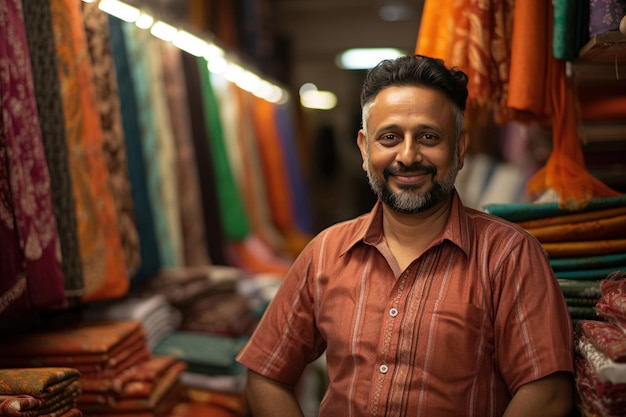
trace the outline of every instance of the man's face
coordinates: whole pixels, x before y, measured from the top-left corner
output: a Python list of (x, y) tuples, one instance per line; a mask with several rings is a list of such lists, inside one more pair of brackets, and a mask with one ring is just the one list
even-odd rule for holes
[(444, 94), (434, 89), (414, 86), (394, 86), (383, 89), (370, 104), (369, 116), (363, 129), (359, 131), (358, 143), (363, 159), (363, 168), (367, 173), (371, 187), (380, 199), (396, 212), (409, 214), (423, 212), (439, 204), (449, 196), (454, 186), (455, 178), (462, 165), (466, 144), (466, 137), (464, 133), (458, 143), (455, 134), (455, 121), (452, 106)]

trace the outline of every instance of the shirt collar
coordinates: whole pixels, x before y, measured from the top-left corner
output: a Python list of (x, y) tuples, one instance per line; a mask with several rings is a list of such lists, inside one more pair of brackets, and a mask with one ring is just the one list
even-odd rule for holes
[[(449, 218), (441, 234), (434, 242), (435, 245), (447, 240), (457, 246), (468, 255), (470, 251), (470, 242), (468, 226), (468, 216), (466, 210), (461, 201), (456, 190), (454, 190), (452, 198), (452, 205)], [(383, 216), (382, 203), (379, 199), (370, 212), (357, 219), (358, 224), (354, 229), (352, 236), (341, 250), (339, 255), (342, 255), (360, 242), (373, 246), (380, 242), (383, 237)]]

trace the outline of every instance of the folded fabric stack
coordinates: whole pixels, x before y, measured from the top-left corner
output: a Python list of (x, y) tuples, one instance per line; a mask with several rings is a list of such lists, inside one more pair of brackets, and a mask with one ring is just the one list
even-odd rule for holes
[(118, 321), (139, 321), (146, 336), (146, 342), (147, 348), (151, 351), (162, 338), (179, 327), (182, 320), (182, 316), (179, 310), (170, 305), (164, 294), (155, 294), (142, 297), (128, 297), (123, 299), (100, 302), (91, 304), (82, 312), (82, 318), (87, 321), (95, 322)]
[(80, 391), (79, 381), (80, 372), (74, 368), (52, 367), (46, 368), (26, 368), (0, 369), (0, 416), (21, 417), (49, 416), (62, 417), (79, 417), (84, 414), (76, 407), (76, 400)]
[(611, 417), (623, 416), (626, 409), (626, 272), (613, 272), (604, 280), (600, 281), (601, 296), (596, 305), (597, 313), (603, 321), (593, 320), (581, 320), (576, 324), (575, 341), (576, 355), (575, 359), (576, 371), (576, 382), (579, 395), (579, 408), (584, 417), (592, 416)]
[(183, 330), (236, 337), (242, 335), (249, 335), (256, 325), (257, 319), (252, 313), (247, 298), (237, 290), (239, 280), (243, 278), (243, 273), (235, 268), (206, 266), (164, 269), (144, 286), (135, 289), (131, 292), (131, 296), (140, 297), (152, 296), (157, 294), (166, 297), (167, 301), (182, 314), (180, 329)]
[(58, 326), (50, 330), (40, 330), (34, 333), (18, 334), (0, 346), (0, 363), (5, 367), (49, 366), (53, 367), (68, 366), (80, 372), (80, 394), (75, 401), (84, 415), (101, 417), (127, 415), (156, 417), (166, 415), (174, 406), (185, 399), (180, 376), (187, 366), (174, 358), (150, 354), (146, 344), (146, 337), (140, 321), (94, 322), (79, 321)]
[(178, 414), (197, 412), (200, 406), (217, 409), (232, 415), (242, 415), (246, 405), (243, 394), (245, 382), (245, 370), (234, 359), (255, 327), (260, 317), (258, 310), (264, 308), (250, 296), (249, 291), (243, 291), (244, 283), (263, 281), (262, 277), (258, 280), (245, 274), (238, 268), (211, 265), (194, 267), (166, 268), (144, 285), (131, 291), (131, 296), (142, 297), (158, 295), (166, 297), (168, 303), (181, 313), (181, 322), (178, 329), (165, 335), (152, 349), (153, 354), (172, 356), (185, 363), (188, 368), (180, 377), (190, 404), (176, 408)]
[(243, 392), (245, 384), (245, 368), (235, 361), (235, 357), (247, 341), (247, 337), (232, 337), (185, 331), (175, 331), (166, 336), (155, 348), (155, 354), (172, 356), (186, 363), (188, 369), (180, 376), (189, 399), (193, 403), (215, 406), (236, 415), (241, 415), (245, 407)]
[(612, 272), (626, 269), (626, 196), (615, 197), (592, 199), (584, 209), (573, 211), (560, 208), (556, 202), (538, 203), (492, 204), (485, 206), (486, 211), (515, 223), (522, 227), (538, 239), (550, 257), (550, 264), (563, 290), (573, 322), (583, 319), (598, 319), (594, 306), (599, 297), (599, 281), (605, 278)]

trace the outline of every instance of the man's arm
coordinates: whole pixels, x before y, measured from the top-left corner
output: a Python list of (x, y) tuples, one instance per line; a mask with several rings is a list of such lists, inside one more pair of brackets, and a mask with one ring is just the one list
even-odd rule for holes
[(538, 380), (526, 384), (521, 386), (514, 395), (505, 412), (503, 417), (565, 417), (569, 415), (573, 407), (574, 401), (574, 389), (573, 378), (571, 374), (567, 372), (556, 372)]
[(252, 416), (257, 417), (304, 417), (293, 391), (293, 387), (286, 386), (264, 376), (252, 371), (248, 371), (247, 378), (246, 392), (248, 403)]

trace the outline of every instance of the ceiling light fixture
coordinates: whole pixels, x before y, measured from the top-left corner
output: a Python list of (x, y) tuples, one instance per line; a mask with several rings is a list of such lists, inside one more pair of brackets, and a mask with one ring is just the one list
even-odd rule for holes
[(343, 52), (336, 58), (336, 63), (339, 68), (352, 70), (365, 69), (371, 68), (384, 59), (392, 59), (405, 54), (403, 51), (393, 48), (353, 48)]

